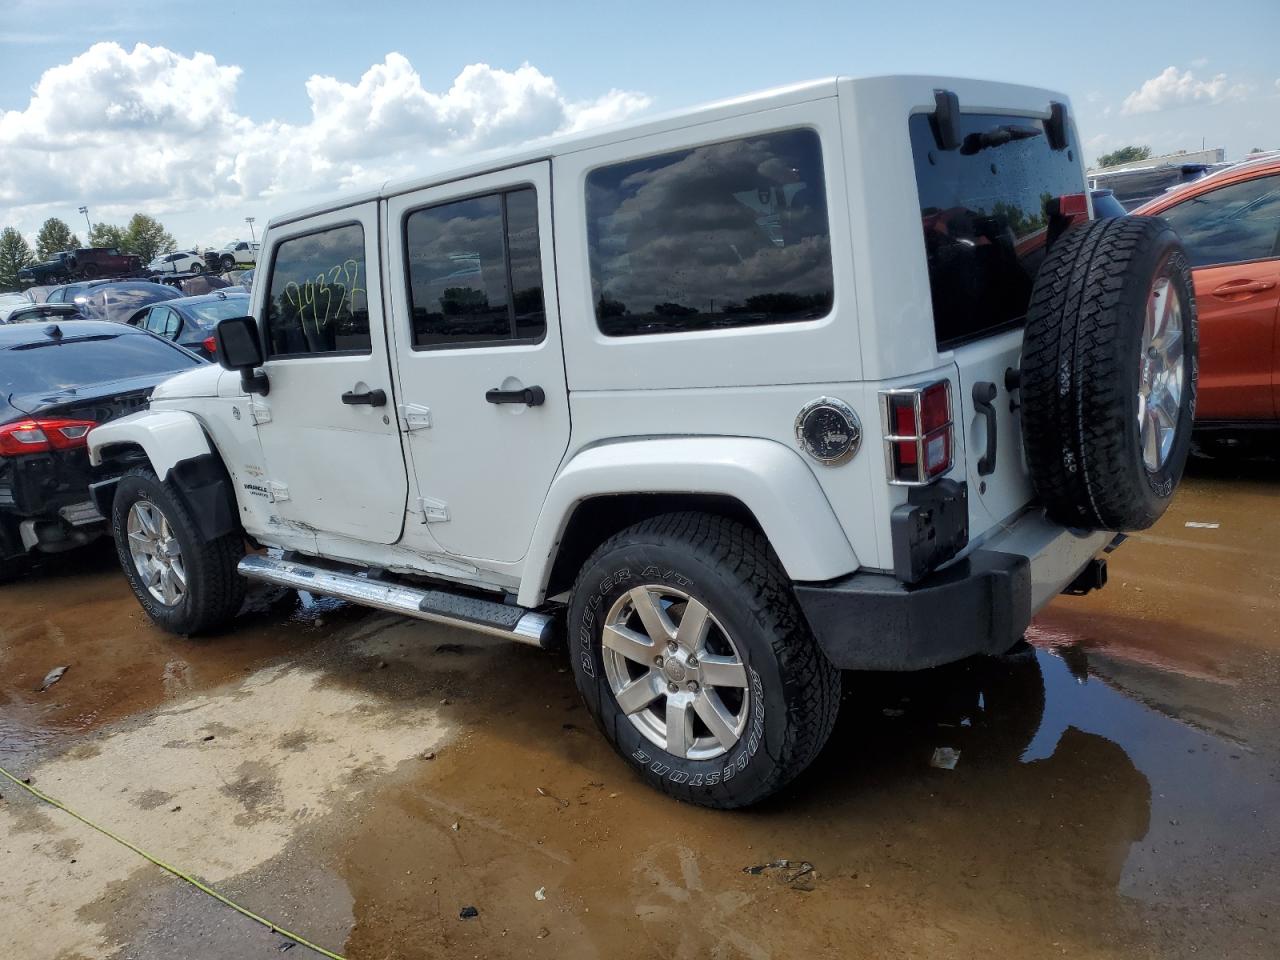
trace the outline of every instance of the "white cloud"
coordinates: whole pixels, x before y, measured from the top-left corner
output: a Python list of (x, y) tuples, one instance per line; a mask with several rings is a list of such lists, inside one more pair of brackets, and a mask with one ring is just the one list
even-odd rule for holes
[(389, 176), (405, 175), (446, 157), (618, 121), (650, 106), (644, 94), (614, 90), (584, 102), (569, 101), (551, 77), (527, 63), (510, 72), (481, 63), (465, 66), (445, 92), (429, 91), (408, 59), (393, 51), (352, 83), (319, 74), (305, 82), (311, 120), (297, 125), (274, 119), (255, 121), (237, 111), (236, 99), (242, 70), (203, 53), (188, 55), (140, 42), (130, 51), (115, 43), (97, 43), (69, 62), (47, 70), (36, 83), (26, 109), (0, 113), (0, 205), (5, 222), (33, 220), (49, 210), (88, 202), (97, 220), (141, 208), (156, 214), (212, 207), (223, 208), (311, 193), (328, 193), (374, 185)]
[(1244, 97), (1249, 91), (1248, 86), (1240, 83), (1230, 84), (1226, 74), (1220, 73), (1209, 79), (1203, 80), (1197, 79), (1191, 70), (1180, 72), (1173, 66), (1169, 66), (1158, 75), (1144, 82), (1140, 88), (1126, 96), (1120, 112), (1129, 115), (1152, 112), (1196, 104), (1213, 104)]

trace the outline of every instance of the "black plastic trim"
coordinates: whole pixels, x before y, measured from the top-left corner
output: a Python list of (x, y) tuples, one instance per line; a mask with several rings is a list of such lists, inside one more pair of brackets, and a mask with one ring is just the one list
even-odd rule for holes
[(1067, 148), (1069, 144), (1067, 110), (1065, 104), (1053, 100), (1050, 105), (1050, 117), (1045, 123), (1046, 136), (1051, 149), (1056, 152)]
[(907, 502), (895, 508), (891, 516), (891, 530), (895, 577), (904, 583), (916, 583), (937, 567), (956, 556), (968, 543), (967, 483), (943, 478), (928, 486), (910, 488)]
[(960, 111), (958, 97), (953, 91), (942, 89), (934, 89), (935, 108), (930, 117), (935, 139), (940, 149), (947, 151), (957, 149), (961, 143), (959, 132), (959, 115)]
[(180, 461), (171, 468), (167, 479), (192, 515), (203, 537), (208, 541), (239, 530), (238, 508), (230, 478), (221, 460), (211, 453)]
[(1031, 581), (1029, 560), (1023, 556), (980, 550), (911, 587), (886, 574), (858, 573), (827, 583), (796, 583), (793, 589), (820, 647), (836, 668), (864, 670), (916, 670), (948, 663), (976, 654), (1001, 654), (1020, 640), (1031, 619)]

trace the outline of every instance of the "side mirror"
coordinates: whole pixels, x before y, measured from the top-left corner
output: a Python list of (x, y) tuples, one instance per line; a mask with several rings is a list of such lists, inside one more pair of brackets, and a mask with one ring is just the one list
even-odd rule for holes
[(270, 390), (267, 375), (254, 370), (263, 363), (263, 353), (257, 324), (252, 316), (225, 319), (219, 322), (215, 330), (216, 355), (221, 366), (229, 370), (239, 370), (242, 387), (246, 392), (266, 396)]

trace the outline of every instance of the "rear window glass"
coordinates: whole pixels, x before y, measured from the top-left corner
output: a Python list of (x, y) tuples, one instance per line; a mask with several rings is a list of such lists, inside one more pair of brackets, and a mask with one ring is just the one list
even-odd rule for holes
[(0, 350), (0, 391), (18, 395), (45, 392), (57, 392), (71, 388), (184, 370), (203, 362), (165, 342), (144, 334), (109, 334), (85, 338), (40, 342), (30, 345)]
[(1074, 143), (1059, 151), (1051, 150), (1041, 119), (1000, 115), (960, 114), (959, 121), (960, 148), (944, 151), (937, 146), (928, 114), (911, 115), (909, 126), (921, 210), (937, 342), (941, 349), (1020, 325), (1027, 311), (1034, 277), (1046, 251), (1047, 202), (1062, 195), (1084, 193), (1085, 186)]
[(824, 177), (819, 137), (813, 130), (792, 130), (678, 151), (596, 169), (587, 178), (586, 193), (590, 270), (599, 329), (609, 336), (673, 333), (820, 318), (830, 311), (833, 300), (833, 278)]
[(247, 316), (249, 312), (249, 298), (245, 296), (229, 297), (224, 300), (217, 300), (196, 304), (188, 304), (183, 306), (183, 312), (205, 327), (212, 327), (224, 319)]

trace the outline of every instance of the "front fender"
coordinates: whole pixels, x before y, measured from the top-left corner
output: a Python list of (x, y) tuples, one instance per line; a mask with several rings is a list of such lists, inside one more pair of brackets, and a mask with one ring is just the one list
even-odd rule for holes
[(90, 462), (95, 467), (100, 465), (114, 446), (136, 445), (142, 448), (158, 478), (165, 481), (175, 465), (183, 461), (210, 454), (213, 450), (199, 421), (190, 413), (173, 410), (148, 410), (129, 415), (109, 422), (90, 431), (87, 439)]
[(682, 437), (614, 442), (591, 447), (574, 456), (555, 479), (543, 505), (528, 552), (517, 601), (525, 608), (541, 604), (560, 542), (577, 505), (594, 497), (622, 494), (680, 493), (728, 496), (742, 503), (755, 517), (791, 580), (822, 581), (852, 573), (860, 564), (819, 483), (797, 453), (777, 442), (755, 438), (713, 437)]

